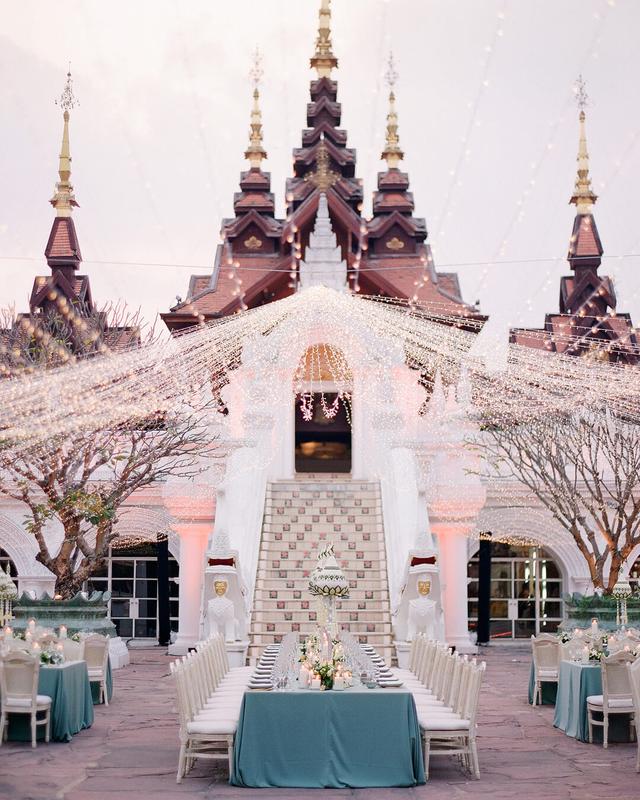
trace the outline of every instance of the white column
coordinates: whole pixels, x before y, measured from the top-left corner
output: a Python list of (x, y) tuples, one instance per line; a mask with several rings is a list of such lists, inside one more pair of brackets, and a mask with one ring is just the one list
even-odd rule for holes
[(440, 571), (445, 621), (445, 637), (448, 644), (455, 647), (458, 652), (476, 652), (468, 631), (468, 598), (467, 585), (468, 541), (467, 536), (472, 527), (472, 521), (464, 520), (442, 520), (432, 517), (430, 521), (432, 533), (437, 535), (440, 557)]
[(205, 552), (209, 535), (211, 531), (211, 524), (199, 522), (181, 522), (174, 523), (173, 527), (180, 537), (179, 609), (179, 627), (177, 639), (169, 648), (169, 653), (173, 655), (184, 655), (199, 639), (200, 612)]

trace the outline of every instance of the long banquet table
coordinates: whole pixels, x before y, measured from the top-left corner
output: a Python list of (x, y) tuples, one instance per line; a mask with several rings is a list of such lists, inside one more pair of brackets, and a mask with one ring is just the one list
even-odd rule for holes
[[(51, 741), (70, 741), (73, 735), (83, 729), (91, 726), (94, 720), (93, 700), (85, 661), (69, 661), (59, 665), (42, 665), (39, 670), (38, 693), (52, 698), (51, 715)], [(29, 718), (27, 714), (10, 714), (8, 739), (18, 741), (31, 741)], [(38, 726), (38, 739), (44, 739), (44, 726)]]
[(238, 786), (259, 787), (321, 788), (404, 787), (425, 783), (425, 778), (419, 726), (413, 697), (410, 692), (400, 689), (369, 689), (359, 686), (343, 691), (321, 691), (299, 690), (280, 692), (247, 691), (244, 696), (235, 742), (231, 783)]

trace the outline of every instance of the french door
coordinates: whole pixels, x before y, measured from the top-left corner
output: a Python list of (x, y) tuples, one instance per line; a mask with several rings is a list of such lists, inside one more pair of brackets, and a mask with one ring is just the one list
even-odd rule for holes
[[(157, 545), (150, 543), (132, 548), (112, 550), (103, 570), (88, 581), (88, 590), (110, 591), (109, 613), (119, 636), (126, 639), (145, 639), (156, 640), (158, 636), (158, 578)], [(170, 626), (172, 631), (178, 631), (178, 562), (169, 554), (169, 586)]]
[[(528, 638), (541, 632), (555, 632), (563, 617), (562, 588), (562, 577), (557, 565), (548, 553), (539, 547), (516, 547), (497, 542), (493, 544), (493, 552), (491, 568), (490, 621), (490, 638), (495, 639), (509, 639)], [(475, 630), (477, 626), (478, 602), (478, 557), (473, 557), (468, 563), (468, 604), (469, 630)]]

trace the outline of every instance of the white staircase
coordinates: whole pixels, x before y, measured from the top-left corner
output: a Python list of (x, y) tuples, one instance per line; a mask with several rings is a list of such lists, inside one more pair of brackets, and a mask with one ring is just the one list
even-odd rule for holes
[(316, 603), (308, 591), (309, 572), (315, 567), (320, 543), (333, 542), (336, 557), (350, 583), (350, 599), (336, 601), (338, 626), (348, 629), (363, 643), (370, 643), (390, 662), (392, 655), (392, 637), (380, 490), (376, 482), (350, 480), (348, 476), (310, 475), (293, 480), (268, 483), (251, 625), (249, 656), (251, 664), (266, 645), (278, 641), (288, 632), (309, 633), (316, 625)]

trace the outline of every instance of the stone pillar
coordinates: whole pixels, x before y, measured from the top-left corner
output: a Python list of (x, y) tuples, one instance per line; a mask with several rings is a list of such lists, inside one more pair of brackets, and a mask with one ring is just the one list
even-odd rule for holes
[(203, 576), (204, 572), (204, 560), (207, 543), (211, 530), (211, 525), (204, 523), (181, 522), (173, 524), (174, 530), (179, 534), (181, 543), (180, 551), (179, 598), (179, 627), (177, 639), (169, 648), (169, 653), (173, 655), (184, 655), (200, 638), (199, 633)]
[(441, 520), (432, 515), (430, 520), (432, 532), (437, 535), (440, 554), (440, 571), (445, 621), (445, 638), (448, 645), (455, 646), (458, 652), (476, 652), (468, 631), (468, 596), (467, 589), (468, 535), (472, 528), (473, 519)]
[(172, 527), (180, 537), (179, 608), (179, 627), (176, 641), (170, 645), (168, 652), (173, 655), (184, 655), (200, 638), (199, 634), (206, 547), (213, 528), (215, 513), (215, 502), (214, 491), (211, 486), (209, 493), (199, 496), (175, 496), (165, 494), (164, 499), (165, 505), (174, 518)]

